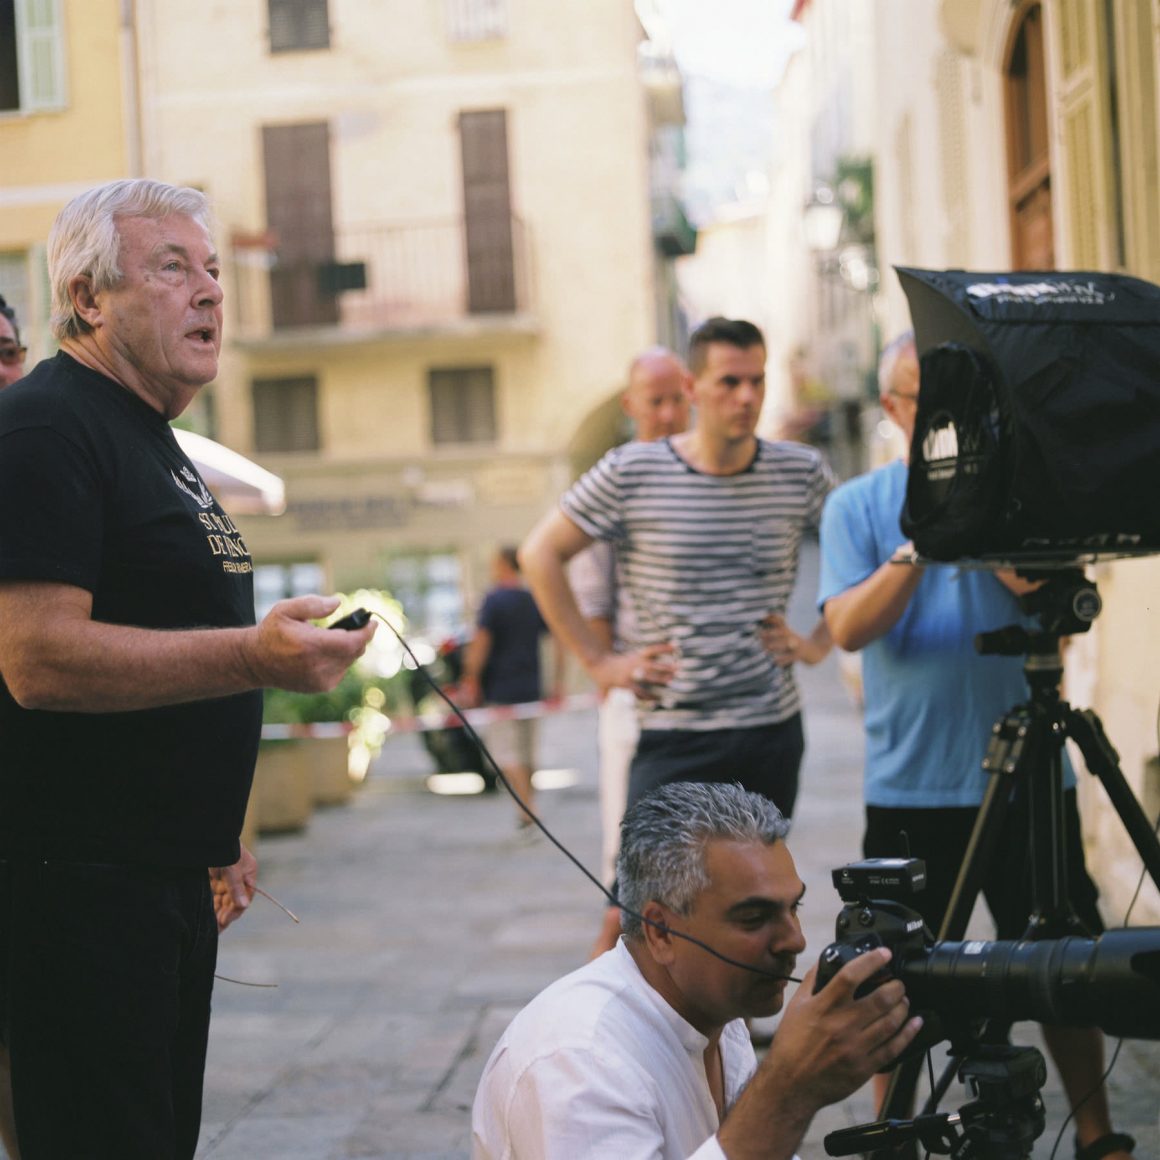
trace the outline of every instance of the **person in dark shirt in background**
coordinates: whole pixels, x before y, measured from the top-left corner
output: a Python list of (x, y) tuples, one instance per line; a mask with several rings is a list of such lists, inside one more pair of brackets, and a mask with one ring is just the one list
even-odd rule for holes
[[(544, 692), (540, 655), (540, 638), (549, 631), (532, 596), (522, 583), (515, 547), (501, 547), (492, 562), (493, 587), (487, 593), (477, 616), (476, 631), (466, 651), (461, 689), (465, 705), (515, 705), (539, 700)], [(538, 723), (535, 717), (512, 717), (491, 722), (484, 730), (485, 743), (513, 789), (530, 810), (533, 806), (533, 775), (536, 765)], [(561, 653), (554, 647), (553, 699), (561, 693)], [(517, 829), (529, 832), (532, 821), (517, 804)]]

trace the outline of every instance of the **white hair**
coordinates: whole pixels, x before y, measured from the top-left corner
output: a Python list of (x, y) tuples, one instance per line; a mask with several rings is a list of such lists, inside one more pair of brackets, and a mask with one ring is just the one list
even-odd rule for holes
[(88, 276), (94, 294), (116, 285), (123, 274), (119, 266), (120, 237), (117, 219), (131, 217), (160, 219), (173, 215), (187, 215), (211, 232), (212, 222), (208, 200), (200, 191), (143, 178), (114, 181), (91, 189), (73, 199), (59, 213), (48, 235), (47, 258), (52, 297), (51, 331), (58, 340), (76, 337), (89, 330), (88, 324), (76, 313), (69, 287), (74, 277)]
[(894, 338), (883, 350), (878, 363), (878, 379), (880, 394), (887, 394), (894, 390), (894, 377), (898, 364), (907, 353), (915, 351), (915, 335), (913, 330), (907, 330)]

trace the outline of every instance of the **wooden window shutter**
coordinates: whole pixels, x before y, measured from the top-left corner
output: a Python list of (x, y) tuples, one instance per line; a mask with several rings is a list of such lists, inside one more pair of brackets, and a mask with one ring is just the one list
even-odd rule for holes
[(18, 45), (20, 107), (24, 110), (49, 110), (64, 107), (66, 99), (64, 53), (60, 5), (60, 0), (16, 0), (15, 10)]
[(1126, 267), (1151, 281), (1160, 281), (1160, 216), (1156, 202), (1160, 179), (1160, 0), (1129, 0), (1115, 8), (1115, 44), (1120, 82), (1117, 103), (1120, 150)]
[(496, 435), (494, 371), (491, 366), (434, 368), (428, 372), (432, 443), (437, 445), (444, 444), (494, 442)]
[(317, 380), (314, 375), (288, 378), (255, 379), (252, 384), (252, 396), (255, 451), (260, 452), (294, 452), (317, 451), (319, 447)]
[(1061, 159), (1062, 229), (1060, 235), (1064, 248), (1060, 264), (1070, 268), (1107, 269), (1114, 263), (1113, 228), (1115, 208), (1112, 204), (1110, 140), (1111, 136), (1103, 6), (1086, 0), (1060, 0), (1053, 23), (1058, 71), (1053, 98), (1062, 147)]
[(464, 222), (469, 313), (512, 312), (516, 309), (515, 271), (509, 174), (506, 110), (461, 112), (459, 120), (464, 200)]
[(298, 51), (324, 49), (330, 47), (328, 0), (268, 0), (270, 52)]
[(277, 263), (270, 273), (273, 326), (279, 328), (336, 324), (339, 316), (335, 296), (324, 293), (320, 272), (335, 260), (335, 242), (332, 216), (329, 127), (326, 122), (263, 126), (263, 141), (267, 226), (277, 236)]

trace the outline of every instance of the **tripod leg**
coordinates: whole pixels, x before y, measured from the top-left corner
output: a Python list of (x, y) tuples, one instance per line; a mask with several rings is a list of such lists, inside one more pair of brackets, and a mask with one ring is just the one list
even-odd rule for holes
[(1154, 883), (1160, 885), (1160, 841), (1125, 779), (1119, 764), (1118, 754), (1108, 739), (1098, 716), (1091, 710), (1072, 710), (1067, 714), (1067, 726), (1069, 734), (1080, 748), (1090, 772), (1099, 778)]
[[(973, 827), (949, 903), (938, 932), (939, 940), (962, 938), (982, 885), (985, 868), (993, 857), (1007, 813), (1011, 789), (1011, 777), (1020, 768), (1028, 731), (1026, 714), (1021, 710), (1002, 719), (994, 726), (983, 766), (992, 775)], [(878, 1115), (880, 1119), (904, 1119), (912, 1115), (915, 1094), (922, 1068), (922, 1057), (905, 1058), (892, 1072)], [(952, 1057), (925, 1110), (933, 1111), (954, 1074), (956, 1062)], [(871, 1153), (872, 1160), (888, 1160), (886, 1153)]]
[[(1011, 789), (1010, 774), (1017, 772), (1018, 760), (1008, 761), (997, 748), (994, 740), (983, 765), (992, 775), (972, 831), (947, 909), (937, 934), (939, 940), (962, 939), (981, 889), (985, 868), (993, 856), (1008, 811)], [(1006, 729), (1012, 718), (1007, 718), (997, 726), (996, 739), (1000, 736), (999, 731)]]
[(1032, 912), (1026, 938), (1062, 937), (1084, 932), (1072, 906), (1069, 887), (1062, 762), (1065, 728), (1063, 717), (1049, 704), (1038, 708), (1032, 719), (1033, 740), (1025, 752), (1030, 774), (1023, 782), (1028, 795)]

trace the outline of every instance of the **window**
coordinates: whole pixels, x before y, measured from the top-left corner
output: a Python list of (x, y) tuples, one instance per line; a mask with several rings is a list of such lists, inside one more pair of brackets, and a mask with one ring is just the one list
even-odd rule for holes
[(507, 35), (507, 0), (445, 0), (447, 37), (450, 42), (471, 42), (502, 38)]
[(316, 451), (319, 447), (317, 408), (317, 380), (314, 375), (290, 378), (257, 379), (252, 382), (252, 393), (255, 449), (259, 452), (291, 452)]
[(315, 561), (256, 565), (254, 569), (254, 591), (256, 618), (260, 621), (279, 600), (297, 596), (325, 592), (327, 588), (323, 567)]
[(432, 442), (438, 444), (494, 442), (496, 433), (493, 367), (430, 369), (429, 388)]
[(0, 251), (0, 293), (15, 312), (23, 343), (30, 349), (25, 368), (30, 370), (35, 362), (54, 353), (57, 348), (49, 330), (49, 307), (50, 295), (44, 245), (38, 244), (25, 251)]
[(65, 68), (60, 6), (61, 0), (0, 0), (0, 111), (33, 111), (62, 108), (65, 103)]
[(268, 0), (270, 47), (271, 53), (307, 50), (326, 49), (330, 47), (328, 0)]
[(459, 556), (454, 551), (428, 554), (402, 555), (391, 559), (387, 566), (387, 588), (402, 606), (411, 632), (426, 636), (432, 644), (463, 629), (466, 624), (462, 566)]
[(32, 320), (28, 291), (28, 275), (26, 257), (22, 252), (0, 252), (0, 296), (4, 297), (8, 305), (15, 311), (18, 325), (22, 333), (28, 329)]

